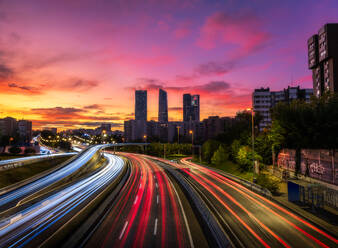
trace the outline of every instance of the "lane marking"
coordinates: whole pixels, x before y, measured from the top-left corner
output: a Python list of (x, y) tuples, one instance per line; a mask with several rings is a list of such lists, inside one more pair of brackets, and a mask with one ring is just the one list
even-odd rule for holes
[(126, 221), (123, 228), (119, 237), (119, 240), (121, 240), (121, 238), (122, 238), (125, 231), (128, 225), (128, 221)]
[(159, 204), (159, 195), (157, 195), (157, 204)]
[(156, 188), (158, 188), (158, 183), (156, 181)]
[(194, 248), (194, 245), (190, 229), (189, 224), (187, 220), (187, 218), (184, 210), (183, 205), (178, 194), (174, 185), (170, 179), (169, 177), (168, 180), (170, 183), (175, 193), (178, 200), (178, 202), (182, 211), (183, 216), (185, 224), (188, 234), (190, 245), (191, 248)]
[(157, 233), (157, 230), (158, 218), (156, 218), (155, 221), (154, 231), (154, 235), (158, 234)]
[(135, 205), (138, 199), (138, 194), (135, 198), (133, 205), (134, 204)]
[(139, 188), (141, 188), (142, 184), (141, 185), (140, 183)]

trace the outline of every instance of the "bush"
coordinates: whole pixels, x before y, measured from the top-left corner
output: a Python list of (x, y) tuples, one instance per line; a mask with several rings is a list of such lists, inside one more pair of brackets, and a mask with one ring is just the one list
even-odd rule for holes
[(241, 146), (237, 154), (236, 160), (240, 166), (243, 172), (244, 171), (248, 171), (253, 169), (252, 160), (253, 160), (253, 156), (256, 161), (262, 161), (262, 157), (257, 154), (258, 153), (253, 154), (252, 150), (247, 146)]
[(22, 149), (19, 147), (14, 146), (10, 148), (9, 147), (9, 152), (13, 154), (18, 154), (22, 152)]
[(34, 148), (28, 147), (24, 150), (25, 155), (26, 154), (35, 153), (36, 152)]
[(227, 160), (228, 160), (229, 156), (224, 146), (225, 145), (220, 145), (218, 149), (214, 153), (212, 158), (211, 159), (212, 164), (217, 165), (218, 165)]
[(261, 186), (269, 190), (274, 195), (278, 193), (279, 187), (279, 182), (280, 181), (269, 178), (266, 174), (259, 174), (257, 178), (257, 179), (256, 183)]
[(203, 160), (207, 162), (207, 163), (211, 163), (211, 160), (215, 152), (216, 152), (220, 145), (220, 142), (219, 142), (215, 140), (209, 139), (203, 144), (202, 149), (202, 156)]

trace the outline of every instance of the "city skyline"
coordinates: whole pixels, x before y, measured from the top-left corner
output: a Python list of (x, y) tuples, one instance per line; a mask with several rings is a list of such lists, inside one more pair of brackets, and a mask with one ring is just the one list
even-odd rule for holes
[(236, 112), (251, 106), (251, 94), (254, 89), (268, 86), (273, 90), (299, 85), (303, 88), (312, 87), (311, 71), (307, 67), (307, 40), (326, 23), (338, 21), (336, 11), (338, 3), (334, 1), (300, 1), (296, 3), (289, 1), (279, 2), (263, 1), (254, 4), (249, 1), (237, 2), (184, 1), (174, 2), (161, 1), (155, 6), (148, 2), (142, 4), (145, 8), (139, 9), (141, 2), (114, 3), (86, 1), (79, 3), (37, 1), (33, 3), (14, 1), (0, 1), (0, 27), (2, 31), (0, 42), (0, 118), (10, 116), (32, 120), (34, 130), (46, 127), (56, 127), (60, 130), (71, 128), (85, 128), (97, 126), (104, 122), (112, 123), (113, 129), (123, 129), (123, 121), (134, 118), (133, 100), (135, 89), (148, 90), (148, 120), (158, 120), (158, 88), (168, 91), (168, 103), (169, 121), (177, 121), (182, 119), (182, 94), (188, 93), (201, 95), (201, 120), (211, 115), (234, 116)]

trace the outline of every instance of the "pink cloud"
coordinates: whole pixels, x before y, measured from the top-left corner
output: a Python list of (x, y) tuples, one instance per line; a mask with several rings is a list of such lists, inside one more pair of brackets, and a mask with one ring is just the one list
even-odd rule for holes
[(184, 22), (179, 25), (178, 26), (173, 32), (175, 38), (178, 39), (182, 39), (188, 36), (191, 32), (190, 27), (190, 23), (188, 22)]
[(236, 48), (233, 54), (233, 57), (240, 57), (245, 56), (265, 46), (267, 42), (270, 38), (270, 34), (265, 31), (263, 31), (261, 22), (257, 17), (251, 14), (239, 14), (234, 16), (221, 12), (217, 12), (207, 18), (201, 30), (201, 35), (197, 41), (197, 45), (205, 49), (212, 49), (218, 46), (225, 45), (233, 46)]

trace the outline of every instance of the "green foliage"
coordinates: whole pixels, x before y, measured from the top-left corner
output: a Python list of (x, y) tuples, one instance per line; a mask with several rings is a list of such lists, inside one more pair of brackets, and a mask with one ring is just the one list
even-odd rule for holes
[(279, 187), (279, 182), (280, 181), (269, 178), (269, 176), (265, 174), (259, 174), (256, 180), (256, 183), (261, 186), (269, 190), (274, 195), (278, 193)]
[(238, 152), (241, 146), (240, 141), (236, 139), (232, 142), (231, 147), (231, 157), (233, 161), (235, 161), (237, 157)]
[(13, 147), (9, 148), (9, 152), (13, 154), (18, 154), (22, 152), (22, 149), (21, 148), (16, 146), (11, 146)]
[(212, 156), (214, 155), (215, 151), (219, 148), (220, 144), (220, 142), (212, 139), (209, 139), (203, 144), (202, 149), (202, 159), (208, 163), (211, 163)]
[(211, 159), (211, 163), (215, 165), (219, 165), (229, 159), (229, 155), (224, 146), (225, 145), (219, 145), (219, 148), (214, 153), (212, 158)]
[(248, 171), (253, 169), (253, 156), (256, 161), (262, 161), (262, 157), (256, 153), (254, 155), (253, 152), (248, 146), (241, 146), (238, 151), (236, 158), (236, 160), (240, 166), (241, 170), (244, 171)]
[(262, 157), (262, 162), (265, 164), (272, 164), (272, 141), (270, 140), (267, 132), (264, 131), (258, 135), (255, 140), (255, 153), (256, 151), (258, 155)]
[(272, 115), (273, 123), (272, 130), (275, 137), (275, 141), (278, 140), (281, 146), (295, 149), (299, 148), (326, 149), (338, 148), (338, 94), (335, 95), (327, 95), (320, 98), (312, 98), (310, 104), (298, 100), (289, 104), (285, 103), (279, 103), (273, 108)]

